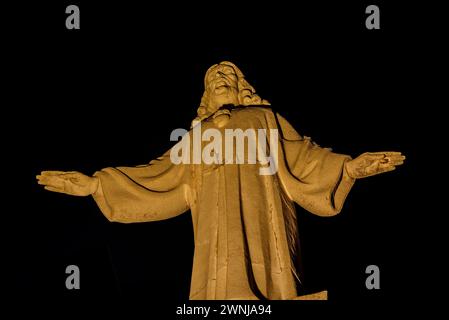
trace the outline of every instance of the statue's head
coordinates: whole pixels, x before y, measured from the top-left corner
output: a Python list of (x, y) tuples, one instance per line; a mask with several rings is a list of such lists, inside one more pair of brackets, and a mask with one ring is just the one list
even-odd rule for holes
[(232, 62), (224, 61), (210, 67), (206, 73), (204, 80), (205, 91), (204, 91), (200, 106), (197, 111), (198, 115), (197, 119), (201, 120), (212, 114), (221, 107), (225, 105), (243, 106), (256, 105), (269, 105), (268, 101), (261, 99), (255, 92), (254, 88), (246, 81), (242, 72)]

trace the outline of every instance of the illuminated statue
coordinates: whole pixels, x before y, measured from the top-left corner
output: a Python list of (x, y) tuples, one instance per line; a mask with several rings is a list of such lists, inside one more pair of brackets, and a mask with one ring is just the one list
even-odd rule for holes
[[(319, 216), (330, 216), (338, 214), (355, 180), (393, 170), (406, 159), (398, 152), (385, 152), (365, 153), (354, 159), (348, 156), (334, 153), (313, 143), (309, 138), (300, 136), (284, 118), (273, 112), (267, 101), (261, 99), (236, 66), (228, 61), (210, 67), (205, 76), (205, 91), (191, 130), (174, 147), (159, 158), (144, 166), (108, 168), (96, 172), (92, 178), (78, 172), (44, 171), (36, 178), (47, 190), (81, 196), (92, 195), (104, 215), (111, 221), (127, 223), (163, 220), (182, 214), (190, 209), (193, 221), (195, 249), (190, 292), (190, 299), (326, 299), (326, 292), (302, 296), (301, 273), (297, 263), (299, 257), (297, 223), (294, 203)], [(253, 150), (238, 150), (244, 141), (266, 143)], [(242, 141), (231, 144), (223, 142), (230, 132)], [(262, 173), (261, 169), (272, 165), (274, 171)], [(185, 152), (180, 161), (174, 161), (181, 151)], [(250, 157), (257, 158), (256, 162), (247, 161)], [(264, 155), (271, 152), (270, 158)]]

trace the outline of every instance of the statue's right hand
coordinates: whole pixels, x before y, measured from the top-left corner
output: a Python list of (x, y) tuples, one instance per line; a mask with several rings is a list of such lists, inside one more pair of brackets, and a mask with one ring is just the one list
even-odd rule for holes
[(50, 191), (64, 193), (71, 195), (80, 196), (87, 196), (92, 194), (96, 192), (98, 187), (98, 177), (90, 177), (79, 172), (71, 171), (73, 172), (53, 171), (42, 171), (41, 174), (36, 176), (39, 185), (44, 185), (45, 189)]

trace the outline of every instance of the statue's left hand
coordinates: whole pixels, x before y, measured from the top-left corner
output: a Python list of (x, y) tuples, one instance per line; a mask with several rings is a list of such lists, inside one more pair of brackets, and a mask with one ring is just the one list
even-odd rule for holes
[(99, 181), (97, 177), (91, 177), (75, 171), (68, 172), (60, 171), (42, 171), (41, 174), (36, 176), (39, 184), (44, 186), (46, 190), (77, 196), (87, 196), (95, 193), (98, 189)]
[(362, 178), (372, 176), (378, 174), (395, 170), (396, 166), (402, 165), (406, 157), (399, 152), (369, 152), (363, 154), (356, 158), (347, 162), (345, 166), (347, 172), (350, 177), (355, 178)]

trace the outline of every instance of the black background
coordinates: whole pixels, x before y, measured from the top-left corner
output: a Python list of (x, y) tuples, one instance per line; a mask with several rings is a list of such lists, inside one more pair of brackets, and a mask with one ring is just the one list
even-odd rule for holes
[[(203, 76), (208, 67), (223, 60), (235, 62), (261, 97), (270, 101), (274, 110), (286, 117), (299, 133), (336, 152), (356, 156), (367, 151), (402, 151), (407, 157), (407, 163), (394, 172), (358, 181), (349, 196), (341, 214), (331, 218), (316, 217), (298, 207), (299, 223), (306, 289), (310, 292), (327, 289), (330, 293), (328, 302), (275, 302), (275, 313), (301, 314), (341, 310), (350, 311), (361, 305), (370, 313), (389, 309), (400, 311), (425, 292), (422, 286), (427, 276), (422, 269), (428, 250), (423, 243), (424, 224), (433, 214), (428, 205), (424, 219), (420, 206), (430, 185), (420, 185), (420, 147), (429, 143), (424, 126), (428, 126), (421, 84), (431, 59), (426, 56), (428, 36), (420, 27), (415, 11), (411, 12), (406, 5), (376, 2), (381, 11), (381, 30), (366, 30), (364, 9), (371, 3), (342, 1), (287, 4), (279, 2), (262, 3), (186, 4), (166, 3), (96, 2), (78, 1), (81, 13), (81, 30), (65, 29), (65, 2), (26, 5), (10, 25), (20, 36), (11, 35), (13, 52), (7, 63), (16, 70), (10, 78), (14, 98), (9, 106), (14, 129), (3, 135), (10, 150), (6, 168), (13, 177), (7, 201), (13, 204), (7, 215), (13, 220), (4, 227), (14, 232), (7, 242), (13, 288), (12, 297), (21, 301), (45, 300), (44, 308), (51, 309), (56, 302), (83, 307), (92, 303), (113, 311), (125, 300), (144, 301), (144, 306), (168, 316), (174, 315), (176, 306), (188, 301), (193, 249), (193, 232), (189, 213), (166, 221), (128, 225), (107, 222), (91, 198), (78, 198), (47, 192), (35, 183), (35, 175), (42, 170), (76, 170), (89, 174), (108, 166), (144, 164), (170, 148), (169, 134), (174, 128), (188, 128), (199, 104), (203, 89)], [(70, 264), (79, 265), (81, 272), (81, 290), (71, 292), (65, 288), (65, 267)], [(380, 290), (367, 290), (365, 269), (370, 263), (381, 267)]]

